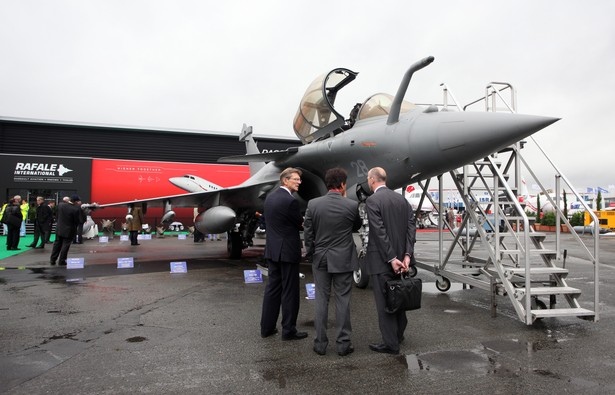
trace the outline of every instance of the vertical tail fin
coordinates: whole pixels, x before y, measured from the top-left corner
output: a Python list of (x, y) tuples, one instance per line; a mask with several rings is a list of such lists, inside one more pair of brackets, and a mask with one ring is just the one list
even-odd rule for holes
[[(246, 148), (246, 154), (259, 154), (260, 152), (255, 141), (254, 141), (252, 133), (252, 126), (247, 126), (244, 122), (242, 130), (239, 137), (239, 141), (245, 142)], [(253, 175), (266, 165), (265, 163), (257, 162), (249, 162), (250, 171), (250, 175)]]

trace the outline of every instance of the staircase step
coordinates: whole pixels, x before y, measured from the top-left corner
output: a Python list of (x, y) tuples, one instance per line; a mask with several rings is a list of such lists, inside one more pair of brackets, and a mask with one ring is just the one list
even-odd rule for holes
[[(540, 232), (529, 232), (529, 237), (541, 241), (543, 241), (539, 239), (543, 239), (546, 238), (546, 233)], [(511, 236), (516, 235), (519, 237), (523, 236), (523, 231), (520, 231), (515, 233), (507, 232), (500, 232), (499, 235), (502, 238), (509, 236), (507, 237), (513, 237)]]
[[(566, 275), (570, 272), (566, 269), (557, 267), (530, 267), (530, 276), (535, 275), (547, 275), (551, 274)], [(514, 275), (525, 276), (525, 268), (518, 267), (512, 268), (504, 268), (504, 271), (511, 273)]]
[(532, 315), (533, 315), (537, 318), (559, 317), (570, 316), (574, 317), (589, 316), (595, 316), (595, 312), (591, 310), (582, 308), (563, 308), (559, 309), (535, 309), (531, 310)]
[[(545, 249), (530, 249), (530, 254), (539, 255), (551, 255), (555, 256), (557, 252), (555, 250)], [(518, 255), (523, 253), (523, 251), (515, 249), (502, 249), (501, 247), (500, 251), (501, 253), (511, 255)]]
[[(532, 296), (547, 295), (560, 295), (566, 294), (571, 295), (575, 295), (577, 296), (581, 294), (581, 290), (571, 287), (563, 286), (565, 287), (559, 287), (536, 287), (530, 288)], [(516, 288), (516, 290), (527, 294), (525, 291), (526, 289), (522, 287)]]

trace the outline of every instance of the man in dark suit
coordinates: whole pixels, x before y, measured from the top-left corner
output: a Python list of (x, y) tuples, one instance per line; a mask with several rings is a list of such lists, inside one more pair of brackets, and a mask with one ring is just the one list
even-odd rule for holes
[[(37, 205), (36, 210), (36, 217), (34, 223), (34, 238), (32, 243), (27, 247), (38, 248), (44, 248), (45, 243), (49, 238), (49, 234), (48, 234), (51, 230), (50, 219), (51, 221), (53, 215), (50, 207), (46, 204), (44, 199), (42, 196), (38, 196), (36, 201)], [(37, 246), (39, 238), (42, 240), (39, 246)]]
[(361, 224), (357, 203), (345, 197), (347, 174), (344, 169), (335, 168), (327, 171), (325, 177), (325, 183), (328, 189), (327, 195), (309, 201), (304, 221), (304, 237), (306, 249), (306, 257), (312, 264), (315, 286), (315, 327), (316, 333), (313, 350), (320, 355), (325, 355), (328, 342), (327, 334), (328, 308), (332, 282), (335, 295), (336, 317), (336, 349), (339, 355), (346, 356), (354, 351), (351, 341), (350, 305), (353, 271), (359, 269), (357, 254), (352, 232), (358, 230)]
[(296, 323), (298, 315), (300, 297), (299, 280), (299, 264), (301, 257), (301, 242), (299, 233), (303, 222), (298, 201), (291, 194), (297, 192), (301, 181), (301, 171), (293, 168), (286, 168), (280, 175), (280, 188), (267, 196), (264, 207), (267, 231), (265, 252), (264, 257), (268, 263), (269, 280), (266, 286), (263, 301), (261, 323), (261, 337), (268, 337), (278, 332), (276, 327), (281, 305), (282, 313), (282, 340), (297, 340), (306, 338), (308, 333), (296, 331)]
[(78, 225), (83, 224), (86, 220), (85, 214), (81, 208), (81, 200), (78, 195), (73, 195), (68, 202), (63, 201), (58, 206), (57, 212), (56, 235), (50, 260), (50, 265), (55, 265), (59, 256), (59, 265), (66, 265), (67, 254), (72, 243), (75, 237)]
[(395, 278), (396, 274), (408, 271), (414, 249), (416, 228), (413, 210), (404, 197), (386, 187), (386, 171), (378, 166), (369, 170), (368, 175), (368, 185), (374, 193), (366, 200), (366, 207), (369, 224), (369, 236), (366, 259), (366, 272), (371, 276), (379, 322), (383, 342), (369, 345), (370, 349), (374, 351), (392, 354), (399, 354), (399, 345), (404, 339), (404, 332), (407, 325), (406, 311), (401, 311), (391, 314), (385, 312), (386, 302), (385, 296), (386, 288), (386, 281)]

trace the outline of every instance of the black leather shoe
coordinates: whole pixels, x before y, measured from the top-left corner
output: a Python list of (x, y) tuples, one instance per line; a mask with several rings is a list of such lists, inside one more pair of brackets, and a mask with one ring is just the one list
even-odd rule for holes
[(33, 247), (36, 249), (43, 249), (44, 247), (44, 245), (40, 245), (42, 246)]
[(282, 340), (286, 341), (295, 340), (299, 340), (307, 338), (308, 334), (305, 332), (295, 332), (293, 335), (285, 336), (282, 337)]
[(33, 248), (36, 246), (31, 244), (30, 245), (26, 245), (26, 247)]
[(351, 345), (344, 350), (339, 352), (338, 351), (338, 355), (344, 357), (342, 356), (346, 356), (354, 352), (354, 347)]
[(63, 266), (67, 266), (67, 262), (65, 261), (60, 261), (58, 265)]
[(278, 333), (278, 332), (277, 328), (274, 328), (274, 329), (266, 333), (261, 333), (261, 337), (264, 338), (265, 338), (269, 337)]
[(399, 350), (395, 350), (390, 348), (384, 344), (369, 344), (369, 348), (373, 351), (382, 353), (386, 353), (390, 354), (395, 355), (399, 354)]
[(326, 355), (326, 350), (320, 350), (316, 347), (314, 345), (313, 350), (313, 351), (319, 355), (323, 356)]
[(50, 261), (50, 263), (49, 261), (50, 265), (54, 266), (55, 264), (56, 266), (56, 262), (54, 261)]

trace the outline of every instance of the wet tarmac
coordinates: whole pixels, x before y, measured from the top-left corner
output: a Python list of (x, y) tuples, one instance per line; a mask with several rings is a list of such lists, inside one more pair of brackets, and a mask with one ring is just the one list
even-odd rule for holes
[[(251, 248), (244, 259), (233, 261), (226, 259), (226, 243), (218, 240), (201, 243), (169, 237), (143, 241), (137, 248), (116, 239), (104, 244), (93, 240), (72, 246), (69, 257), (84, 257), (85, 269), (46, 266), (50, 251), (31, 250), (0, 262), (0, 287), (0, 394), (20, 394), (237, 393), (329, 393), (508, 394), (615, 393), (614, 318), (615, 240), (601, 241), (601, 315), (598, 323), (572, 318), (544, 319), (529, 327), (519, 321), (507, 298), (498, 298), (498, 316), (491, 319), (489, 294), (480, 289), (466, 289), (455, 283), (446, 294), (436, 290), (432, 273), (420, 270), (418, 275), (424, 282), (422, 309), (408, 313), (409, 325), (398, 357), (371, 352), (367, 344), (380, 341), (372, 290), (353, 289), (352, 312), (354, 354), (340, 358), (331, 346), (324, 357), (312, 352), (314, 305), (303, 288), (298, 327), (311, 335), (305, 340), (284, 342), (278, 335), (262, 339), (258, 332), (264, 283), (245, 284), (243, 271), (255, 269), (263, 248)], [(582, 259), (577, 251), (571, 249), (567, 265), (575, 270), (571, 283), (589, 293), (592, 264)], [(433, 253), (433, 234), (418, 234), (423, 257)], [(186, 261), (187, 273), (169, 273), (172, 261)], [(117, 269), (117, 258), (133, 257), (134, 269)], [(302, 265), (302, 286), (313, 281), (309, 265)], [(329, 319), (331, 340), (334, 335), (333, 305)]]

